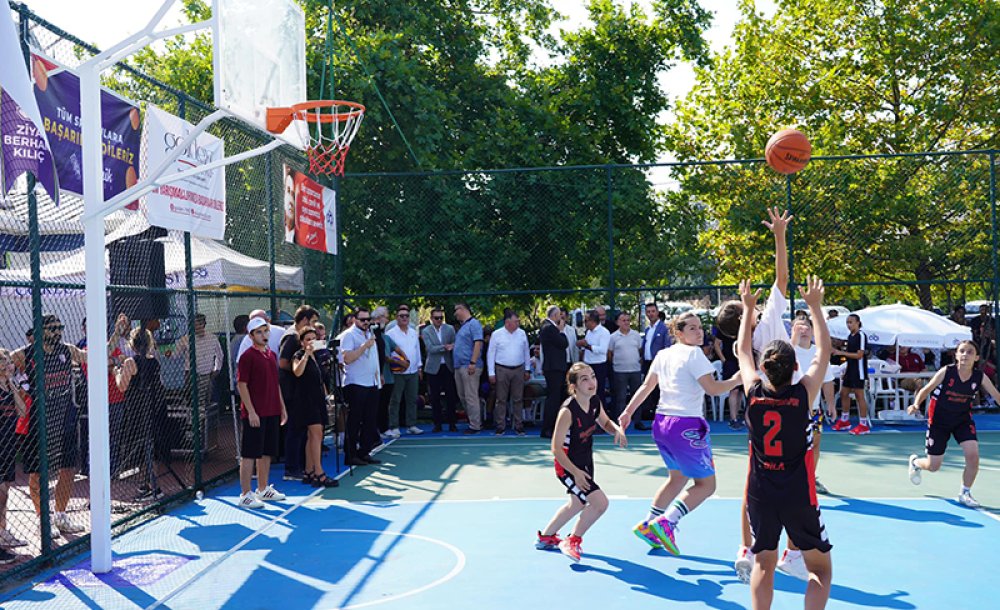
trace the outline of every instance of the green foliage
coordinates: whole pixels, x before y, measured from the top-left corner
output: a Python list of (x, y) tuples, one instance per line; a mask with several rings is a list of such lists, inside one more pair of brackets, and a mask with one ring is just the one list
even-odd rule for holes
[[(676, 110), (678, 120), (667, 132), (671, 147), (681, 159), (760, 157), (769, 136), (780, 127), (795, 126), (809, 135), (814, 153), (826, 155), (996, 148), (1000, 134), (997, 112), (1000, 92), (1000, 3), (966, 0), (784, 0), (772, 19), (761, 18), (746, 1), (733, 48), (713, 58), (712, 67), (698, 70), (698, 85)], [(984, 278), (989, 270), (990, 229), (987, 157), (966, 156), (850, 161), (815, 161), (792, 180), (794, 222), (792, 238), (797, 259), (796, 276), (815, 271), (831, 281), (934, 280), (956, 277)], [(677, 170), (685, 197), (708, 207), (714, 229), (703, 234), (703, 244), (716, 252), (724, 281), (731, 282), (744, 275), (769, 278), (768, 234), (757, 223), (766, 205), (785, 205), (784, 180), (766, 168), (704, 166)], [(907, 294), (929, 308), (934, 299), (930, 287), (922, 286)]]

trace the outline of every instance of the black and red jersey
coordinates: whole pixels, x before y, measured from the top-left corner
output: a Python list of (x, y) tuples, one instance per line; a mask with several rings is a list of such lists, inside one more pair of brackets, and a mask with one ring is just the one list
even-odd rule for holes
[(767, 389), (759, 379), (749, 391), (746, 417), (750, 438), (750, 465), (747, 491), (749, 497), (760, 500), (791, 499), (808, 497), (809, 504), (816, 505), (812, 447), (812, 428), (807, 389), (800, 383), (790, 384), (777, 391)]
[[(598, 428), (597, 420), (600, 413), (600, 401), (596, 395), (591, 398), (588, 409), (584, 410), (574, 397), (570, 397), (561, 407), (568, 410), (573, 418), (563, 443), (563, 449), (572, 463), (586, 472), (593, 473), (593, 436)], [(556, 461), (556, 470), (562, 475), (562, 468)]]
[(930, 399), (927, 413), (929, 425), (934, 425), (935, 421), (960, 419), (971, 417), (972, 407), (975, 402), (977, 394), (982, 385), (983, 373), (981, 369), (973, 369), (972, 373), (968, 379), (964, 381), (960, 378), (957, 364), (947, 365), (944, 379), (934, 390)]

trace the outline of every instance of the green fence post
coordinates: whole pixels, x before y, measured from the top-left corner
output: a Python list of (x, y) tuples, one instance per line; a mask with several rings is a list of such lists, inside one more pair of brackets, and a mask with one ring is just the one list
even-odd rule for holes
[(609, 311), (614, 311), (616, 298), (616, 286), (614, 252), (614, 235), (613, 212), (613, 169), (610, 164), (606, 166), (607, 190), (607, 215), (608, 235), (609, 287), (609, 302), (608, 307)]
[(265, 155), (265, 195), (267, 208), (268, 228), (269, 289), (270, 295), (270, 315), (273, 323), (278, 323), (278, 308), (276, 290), (276, 271), (275, 266), (276, 262), (275, 233), (275, 209), (273, 191), (273, 151), (268, 151)]
[[(794, 319), (795, 309), (795, 290), (796, 286), (794, 272), (794, 256), (792, 235), (793, 231), (790, 224), (786, 232), (786, 246), (788, 254), (788, 265), (789, 281), (785, 288), (788, 296), (791, 319)], [(791, 216), (793, 213), (793, 191), (792, 186), (793, 174), (786, 175), (786, 208)]]
[[(998, 238), (997, 199), (996, 186), (996, 178), (997, 150), (992, 150), (989, 154), (989, 198), (991, 209), (992, 265), (993, 276), (991, 296), (992, 300), (992, 314), (994, 322), (995, 336), (1000, 332), (1000, 318), (997, 314), (998, 290), (1000, 286), (1000, 264), (997, 251), (1000, 246)], [(1000, 371), (1000, 352), (994, 350), (995, 365)]]
[(48, 442), (46, 420), (46, 410), (43, 326), (42, 283), (40, 272), (40, 236), (37, 199), (35, 193), (36, 179), (33, 173), (27, 172), (27, 186), (29, 237), (33, 326), (32, 352), (30, 358), (34, 361), (33, 370), (33, 378), (30, 382), (33, 392), (31, 409), (34, 414), (32, 425), (38, 426), (39, 477), (40, 483), (39, 487), (41, 539), (41, 550), (43, 555), (51, 552), (52, 537), (50, 508)]
[(202, 484), (202, 448), (200, 410), (200, 383), (197, 365), (196, 331), (195, 333), (196, 297), (193, 282), (193, 268), (190, 232), (184, 232), (185, 272), (188, 291), (187, 306), (188, 328), (188, 337), (189, 383), (191, 395), (191, 425), (193, 440), (192, 448), (194, 459), (194, 488), (200, 488)]

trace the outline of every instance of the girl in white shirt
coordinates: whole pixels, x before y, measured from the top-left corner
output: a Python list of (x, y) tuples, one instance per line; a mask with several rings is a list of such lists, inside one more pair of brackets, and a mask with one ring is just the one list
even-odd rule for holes
[[(660, 396), (652, 429), (652, 433), (669, 472), (668, 479), (659, 488), (653, 498), (649, 513), (633, 530), (636, 535), (655, 548), (661, 546), (674, 555), (680, 554), (674, 538), (678, 521), (715, 492), (716, 480), (708, 424), (703, 416), (705, 392), (715, 395), (726, 394), (740, 383), (738, 374), (727, 380), (714, 380), (715, 370), (702, 351), (704, 332), (698, 315), (688, 312), (674, 319), (671, 324), (675, 340), (674, 345), (659, 352), (654, 359), (645, 380), (619, 418), (621, 429), (627, 429), (635, 412), (655, 387), (659, 386)], [(690, 478), (694, 480), (693, 485), (685, 489)]]

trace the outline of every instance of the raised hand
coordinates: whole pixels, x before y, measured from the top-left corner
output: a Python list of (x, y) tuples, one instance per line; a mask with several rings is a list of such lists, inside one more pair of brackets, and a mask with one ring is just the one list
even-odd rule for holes
[(753, 312), (756, 306), (757, 302), (761, 295), (761, 289), (757, 289), (756, 291), (752, 291), (752, 285), (750, 280), (741, 280), (739, 287), (739, 292), (741, 301), (744, 307), (744, 315), (748, 315), (747, 312)]
[(773, 234), (783, 236), (785, 235), (788, 225), (794, 217), (787, 211), (781, 211), (777, 206), (767, 209), (769, 220), (761, 221)]
[(809, 307), (820, 307), (822, 303), (825, 292), (823, 281), (815, 275), (807, 277), (806, 283), (800, 287), (800, 294)]

